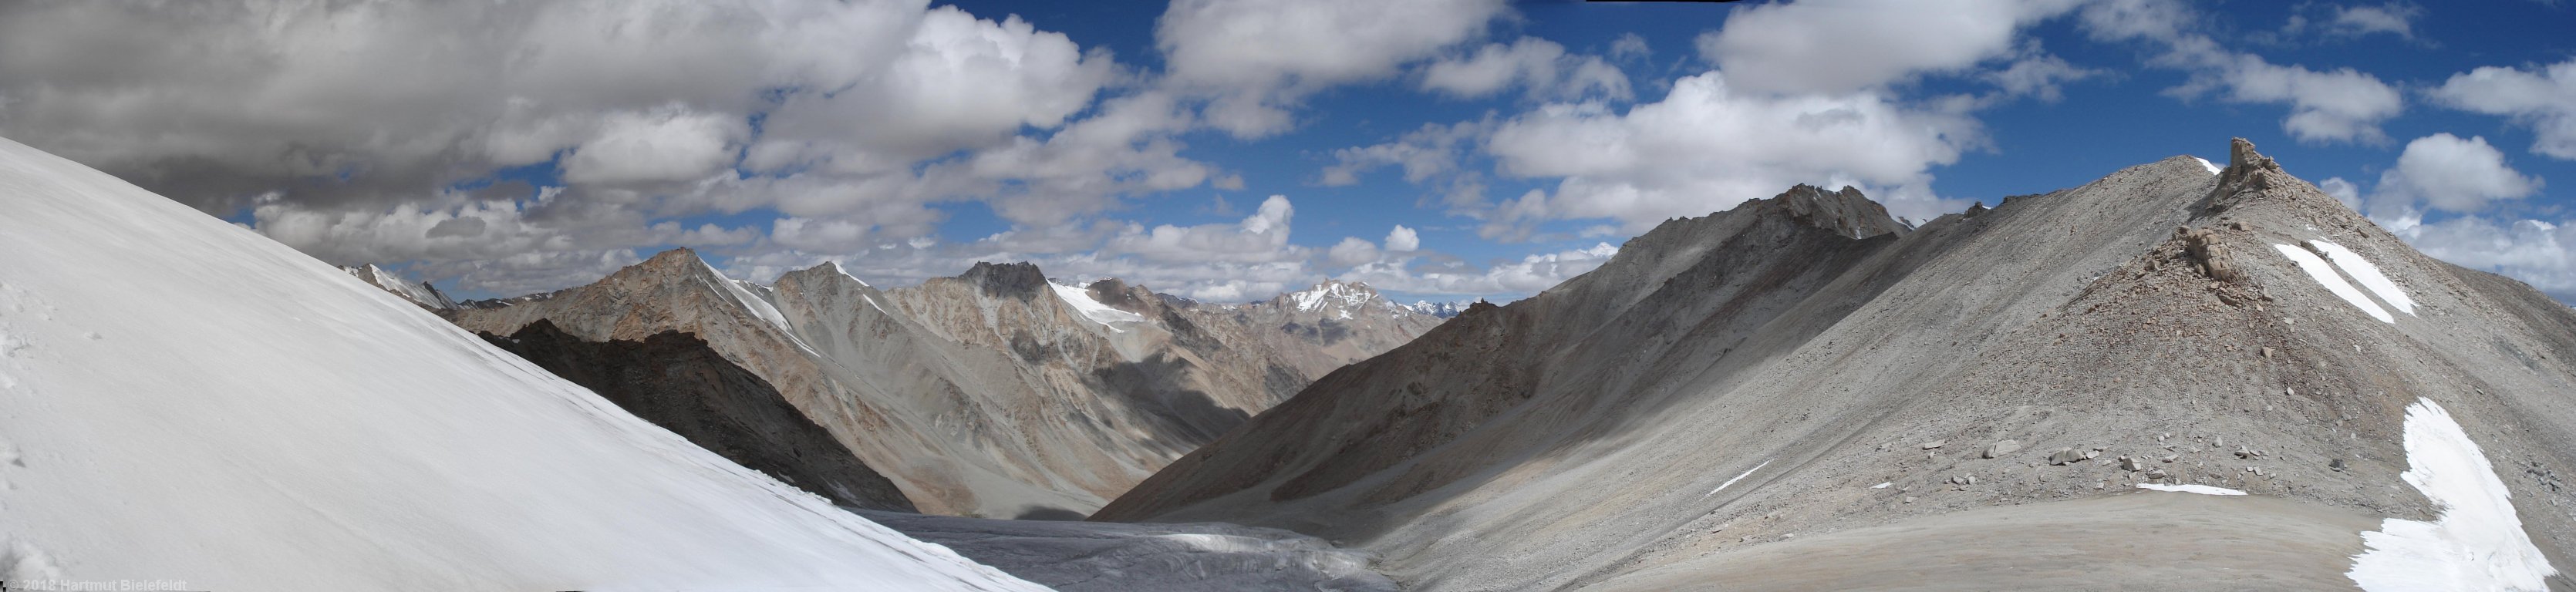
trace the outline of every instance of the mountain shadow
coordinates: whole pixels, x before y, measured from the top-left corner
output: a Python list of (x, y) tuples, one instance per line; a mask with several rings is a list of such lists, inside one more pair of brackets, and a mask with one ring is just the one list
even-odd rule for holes
[(916, 508), (893, 483), (871, 468), (793, 406), (767, 382), (727, 360), (694, 335), (668, 330), (642, 340), (584, 341), (541, 319), (506, 337), (484, 332), (477, 335), (565, 379), (583, 386), (638, 417), (669, 430), (718, 455), (844, 506), (910, 512)]

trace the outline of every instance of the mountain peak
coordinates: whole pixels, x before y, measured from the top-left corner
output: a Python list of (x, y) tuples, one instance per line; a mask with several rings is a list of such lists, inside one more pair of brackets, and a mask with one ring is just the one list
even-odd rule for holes
[(706, 261), (690, 248), (680, 247), (657, 253), (644, 261), (620, 270), (617, 274), (634, 273), (655, 275), (670, 274), (695, 274), (716, 276), (716, 279), (727, 280)]
[(1378, 293), (1363, 282), (1348, 282), (1329, 278), (1306, 290), (1285, 294), (1279, 298), (1299, 311), (1313, 311), (1336, 305), (1346, 308), (1357, 307), (1377, 297)]
[(660, 252), (642, 263), (646, 265), (660, 267), (691, 264), (705, 265), (705, 261), (692, 249), (687, 247), (680, 247)]
[(1866, 238), (1883, 234), (1904, 232), (1906, 227), (1894, 220), (1881, 205), (1863, 195), (1858, 189), (1849, 186), (1830, 192), (1816, 186), (1800, 184), (1769, 200), (1784, 208), (1798, 219), (1816, 227), (1832, 230), (1846, 237)]
[(1024, 261), (1012, 263), (979, 262), (956, 278), (976, 285), (980, 292), (989, 297), (1010, 297), (1025, 300), (1033, 299), (1050, 285), (1041, 269), (1033, 263)]

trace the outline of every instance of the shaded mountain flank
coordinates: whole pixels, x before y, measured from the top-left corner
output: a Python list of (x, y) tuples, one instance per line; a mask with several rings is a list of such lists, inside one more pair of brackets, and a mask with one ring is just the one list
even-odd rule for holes
[(2576, 315), (2526, 285), (2428, 258), (2238, 140), (2227, 168), (2184, 156), (2129, 168), (2080, 187), (2010, 199), (1905, 230), (1857, 193), (1800, 188), (1705, 217), (1672, 220), (1631, 241), (1605, 266), (1510, 306), (1477, 305), (1411, 343), (1337, 371), (1159, 472), (1093, 515), (1095, 521), (1230, 522), (1290, 529), (1377, 552), (1380, 569), (1410, 590), (2199, 589), (2563, 589), (2576, 541), (2576, 504), (2558, 472), (2576, 469)]
[(1001, 518), (1080, 518), (1172, 460), (1225, 432), (1340, 365), (1383, 352), (1440, 322), (1394, 305), (1362, 285), (1333, 283), (1319, 288), (1336, 294), (1301, 308), (1276, 304), (1207, 305), (1111, 280), (1078, 287), (1050, 282), (1035, 265), (981, 263), (957, 277), (931, 279), (918, 286), (880, 290), (827, 263), (785, 274), (770, 286), (727, 278), (686, 249), (664, 252), (592, 284), (543, 295), (480, 303), (449, 313), (468, 330), (506, 333), (544, 319), (584, 341), (638, 340), (669, 330), (697, 335), (725, 359), (760, 377), (867, 464), (887, 477), (924, 513)]
[(888, 480), (862, 462), (821, 427), (805, 417), (768, 383), (723, 358), (696, 336), (669, 330), (637, 340), (585, 341), (541, 319), (505, 336), (479, 332), (480, 337), (604, 398), (640, 418), (671, 431), (718, 455), (844, 506), (910, 512), (915, 506)]

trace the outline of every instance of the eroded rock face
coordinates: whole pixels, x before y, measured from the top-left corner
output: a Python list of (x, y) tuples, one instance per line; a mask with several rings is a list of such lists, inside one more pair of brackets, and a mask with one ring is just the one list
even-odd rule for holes
[(737, 463), (843, 505), (877, 510), (915, 511), (914, 505), (890, 482), (842, 446), (828, 431), (811, 421), (762, 379), (724, 359), (699, 338), (675, 331), (657, 333), (640, 340), (585, 341), (541, 319), (507, 336), (479, 332), (480, 337), (596, 394), (635, 415)]
[[(1384, 557), (1379, 568), (1414, 590), (1664, 589), (1613, 584), (1713, 581), (1708, 574), (1802, 574), (1800, 554), (1772, 550), (1786, 540), (1863, 544), (1835, 532), (1902, 531), (1999, 506), (2068, 518), (2079, 531), (2124, 532), (2132, 523), (2074, 509), (2148, 486), (2277, 500), (2280, 507), (2210, 506), (2244, 524), (2375, 524), (2382, 518), (2424, 521), (2442, 510), (2408, 486), (2406, 411), (2420, 399), (2449, 409), (2498, 469), (2532, 541), (2553, 558), (2576, 551), (2576, 520), (2546, 508), (2564, 498), (2541, 477), (2576, 462), (2576, 365), (2576, 313), (2520, 283), (2431, 260), (2239, 141), (2219, 174), (2187, 155), (2128, 168), (2088, 184), (1937, 219), (1912, 230), (1869, 236), (1805, 203), (1827, 195), (1803, 189), (1706, 217), (1670, 221), (1631, 241), (1603, 267), (1508, 307), (1476, 307), (1409, 344), (1344, 369), (1168, 467), (1094, 515), (1097, 520), (1220, 521), (1279, 527), (1364, 544)], [(2265, 556), (2179, 553), (2212, 564), (2120, 566), (2121, 574), (2224, 568), (2269, 582), (2306, 582), (2350, 568), (2362, 545), (2358, 527), (2341, 526), (2264, 545)], [(1968, 554), (2002, 558), (2053, 551), (1996, 539)], [(1868, 547), (1800, 548), (1817, 555), (1876, 562)], [(2041, 580), (1996, 579), (1989, 588), (2049, 589)], [(2219, 525), (2187, 538), (2218, 540), (2250, 532)], [(1790, 577), (1772, 589), (1836, 588)]]

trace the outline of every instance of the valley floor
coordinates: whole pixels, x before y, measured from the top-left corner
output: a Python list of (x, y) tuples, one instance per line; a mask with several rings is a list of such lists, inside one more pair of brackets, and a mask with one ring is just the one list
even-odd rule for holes
[(1152, 524), (986, 519), (855, 510), (858, 515), (919, 540), (939, 544), (975, 561), (1064, 592), (1105, 592), (1288, 591), (1395, 592), (1396, 583), (1370, 569), (1371, 554), (1360, 550), (1338, 548), (1324, 540), (1285, 530), (1218, 523)]

